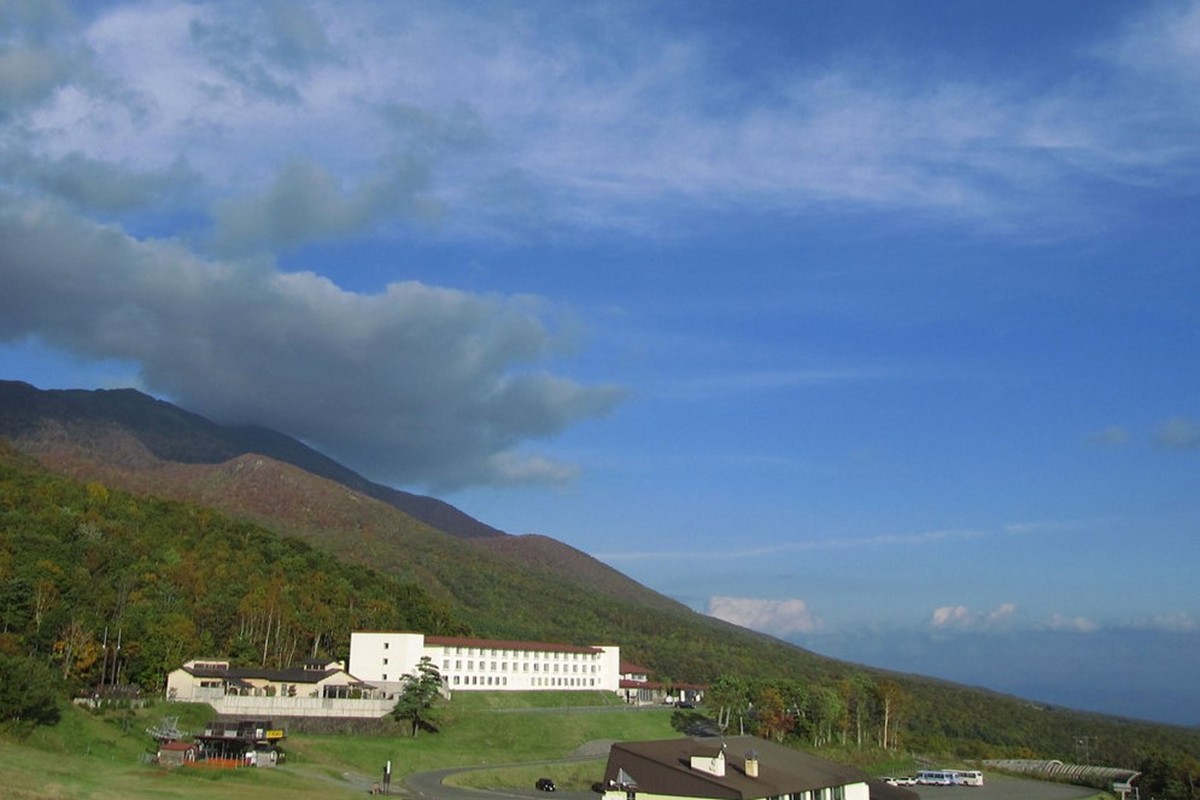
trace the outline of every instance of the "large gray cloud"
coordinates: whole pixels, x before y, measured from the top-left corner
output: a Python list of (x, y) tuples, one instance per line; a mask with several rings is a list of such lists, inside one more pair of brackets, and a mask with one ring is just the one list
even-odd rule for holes
[(304, 439), (377, 478), (443, 490), (469, 485), (565, 480), (573, 467), (524, 453), (523, 445), (531, 439), (553, 436), (575, 422), (609, 413), (623, 396), (615, 386), (585, 387), (539, 368), (561, 343), (532, 299), (483, 296), (410, 282), (390, 284), (380, 295), (354, 294), (310, 273), (280, 273), (268, 261), (252, 265), (201, 259), (174, 242), (136, 240), (115, 227), (97, 226), (57, 207), (0, 195), (0, 340), (36, 336), (53, 346), (89, 358), (114, 358), (137, 362), (146, 386), (219, 421), (265, 423)]

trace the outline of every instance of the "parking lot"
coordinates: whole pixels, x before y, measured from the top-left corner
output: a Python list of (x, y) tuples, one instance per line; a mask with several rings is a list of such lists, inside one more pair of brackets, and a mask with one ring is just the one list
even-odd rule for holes
[(1091, 788), (984, 773), (985, 781), (982, 787), (958, 786), (923, 786), (905, 787), (917, 791), (923, 800), (1074, 800), (1096, 796), (1100, 792)]

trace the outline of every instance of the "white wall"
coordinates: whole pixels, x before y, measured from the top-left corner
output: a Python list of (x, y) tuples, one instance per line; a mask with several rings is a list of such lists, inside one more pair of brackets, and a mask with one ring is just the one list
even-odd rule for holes
[(351, 632), (349, 672), (362, 681), (377, 685), (391, 692), (398, 691), (402, 684), (402, 676), (407, 673), (415, 674), (421, 657), (425, 654), (424, 635), (419, 633), (393, 632)]
[(422, 656), (428, 656), (443, 678), (449, 691), (505, 691), (582, 690), (619, 692), (620, 647), (599, 647), (599, 654), (555, 650), (513, 649), (511, 644), (484, 640), (462, 645), (426, 643), (423, 634), (394, 632), (352, 632), (349, 670), (355, 677), (391, 692), (400, 691), (400, 677), (406, 673), (414, 673)]

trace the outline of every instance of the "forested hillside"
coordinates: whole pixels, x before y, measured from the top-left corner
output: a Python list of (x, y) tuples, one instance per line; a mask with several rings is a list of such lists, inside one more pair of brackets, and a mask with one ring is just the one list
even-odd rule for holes
[[(230, 656), (240, 663), (282, 665), (313, 655), (344, 658), (351, 629), (395, 628), (496, 637), (619, 643), (624, 656), (652, 668), (661, 680), (712, 683), (712, 707), (726, 708), (726, 723), (759, 734), (815, 746), (882, 747), (969, 757), (1036, 756), (1073, 760), (1078, 735), (1093, 737), (1095, 758), (1133, 767), (1152, 756), (1179, 765), (1200, 749), (1198, 732), (1057, 709), (916, 676), (893, 675), (820, 657), (771, 638), (699, 615), (674, 604), (642, 605), (571, 588), (570, 575), (555, 574), (556, 560), (532, 568), (487, 555), (468, 543), (445, 536), (460, 552), (429, 545), (408, 551), (412, 568), (436, 578), (439, 598), (418, 583), (338, 559), (333, 553), (198, 505), (129, 494), (96, 481), (81, 483), (50, 473), (28, 457), (0, 445), (0, 652), (50, 666), (68, 689), (87, 690), (105, 677), (156, 691), (169, 670), (191, 656)], [(326, 536), (321, 546), (336, 551), (338, 539)], [(118, 636), (122, 647), (115, 668), (111, 659)], [(402, 565), (406, 556), (394, 552), (390, 566)], [(102, 650), (106, 628), (110, 650)]]
[(155, 690), (161, 686), (167, 672), (189, 657), (228, 655), (243, 663), (285, 665), (313, 656), (345, 658), (352, 629), (418, 629), (450, 634), (469, 631), (446, 603), (434, 600), (423, 587), (345, 563), (298, 540), (276, 536), (255, 525), (192, 505), (129, 495), (97, 483), (79, 484), (48, 473), (0, 442), (0, 651), (46, 661), (68, 685), (80, 687), (99, 684), (104, 666), (104, 643), (107, 630), (109, 680)]

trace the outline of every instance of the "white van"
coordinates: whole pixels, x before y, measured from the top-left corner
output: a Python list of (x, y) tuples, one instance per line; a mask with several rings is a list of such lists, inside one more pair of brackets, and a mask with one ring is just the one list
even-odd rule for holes
[(961, 785), (974, 786), (984, 786), (984, 779), (981, 771), (971, 771), (957, 770), (956, 773), (957, 778), (956, 783)]

